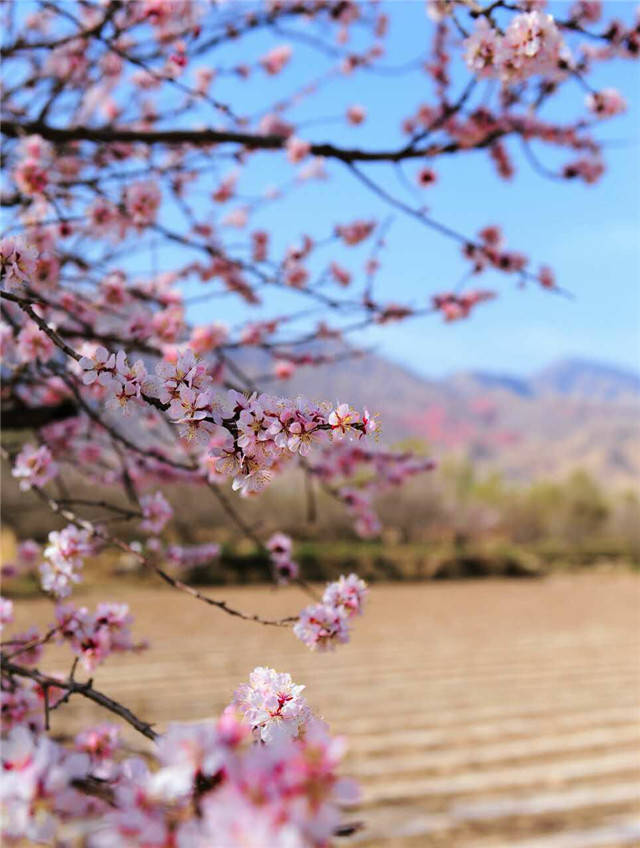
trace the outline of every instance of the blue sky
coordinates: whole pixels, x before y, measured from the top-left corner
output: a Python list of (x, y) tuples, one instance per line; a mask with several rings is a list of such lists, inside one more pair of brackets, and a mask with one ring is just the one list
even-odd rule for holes
[[(535, 266), (551, 264), (561, 285), (573, 293), (572, 299), (551, 295), (533, 285), (518, 290), (512, 277), (486, 273), (476, 284), (499, 290), (500, 298), (478, 308), (470, 320), (447, 324), (432, 316), (365, 332), (356, 341), (427, 376), (440, 376), (456, 370), (478, 369), (527, 374), (563, 357), (586, 357), (637, 370), (640, 351), (640, 62), (619, 61), (600, 64), (591, 79), (595, 88), (614, 87), (622, 91), (630, 106), (627, 114), (601, 124), (595, 135), (612, 143), (605, 153), (609, 171), (597, 185), (549, 180), (534, 172), (513, 141), (508, 146), (518, 172), (510, 182), (499, 180), (485, 152), (437, 159), (438, 184), (427, 190), (407, 190), (388, 165), (369, 165), (366, 172), (406, 202), (428, 204), (432, 217), (470, 236), (490, 222), (503, 225), (509, 247), (530, 254)], [(325, 87), (287, 113), (302, 138), (370, 148), (398, 147), (406, 140), (399, 123), (422, 102), (434, 103), (431, 81), (422, 71), (402, 75), (358, 73)], [(273, 234), (276, 254), (307, 232), (320, 239), (331, 232), (335, 224), (360, 217), (386, 219), (391, 210), (354, 179), (339, 162), (329, 162), (330, 181), (309, 184), (251, 216), (250, 228), (266, 227)], [(432, 293), (454, 289), (466, 267), (459, 255), (459, 246), (395, 211), (375, 292), (380, 301), (401, 300), (424, 306)], [(211, 91), (220, 100), (232, 102), (236, 112), (254, 118), (268, 105), (322, 74), (328, 66), (328, 58), (284, 32), (276, 35), (257, 32), (216, 52), (216, 62), (228, 67), (255, 58), (277, 43), (292, 43), (295, 58), (280, 76), (271, 78), (258, 71), (245, 83), (222, 73)], [(432, 28), (421, 0), (393, 0), (385, 66), (399, 66), (428, 49)], [(268, 186), (290, 181), (295, 171), (282, 154), (255, 154), (239, 181), (239, 193), (257, 195)], [(189, 317), (198, 323), (219, 319), (234, 325), (247, 318), (247, 308), (235, 298), (222, 298), (193, 308)], [(541, 117), (566, 122), (583, 113), (584, 92), (571, 80)], [(368, 245), (319, 252), (316, 270), (335, 258), (358, 274), (370, 249)], [(299, 294), (273, 296), (253, 313), (256, 319), (306, 305)], [(362, 127), (348, 127), (342, 116), (352, 103), (364, 104), (370, 116)], [(632, 19), (635, 2), (605, 2), (605, 15)], [(163, 243), (155, 254), (159, 268), (177, 265), (176, 247)], [(540, 145), (534, 147), (541, 161), (551, 168), (569, 157)], [(213, 176), (195, 185), (195, 193), (207, 199), (219, 178)], [(469, 77), (465, 68), (454, 68), (454, 91), (461, 91)], [(132, 271), (148, 269), (148, 257), (128, 262)], [(569, 3), (550, 3), (550, 10), (562, 17)], [(408, 184), (412, 182), (419, 163), (404, 168)], [(202, 123), (219, 122), (219, 115), (202, 113)], [(197, 282), (190, 287), (192, 294), (204, 293)], [(218, 174), (222, 176), (233, 166), (223, 163)]]
[[(638, 62), (620, 61), (600, 65), (592, 80), (596, 88), (614, 86), (623, 92), (630, 106), (626, 115), (604, 122), (595, 135), (612, 142), (606, 153), (608, 172), (596, 186), (548, 180), (533, 171), (514, 144), (508, 145), (518, 171), (511, 182), (499, 181), (487, 156), (480, 153), (437, 160), (438, 184), (421, 195), (433, 217), (469, 235), (488, 223), (502, 223), (510, 246), (554, 267), (559, 283), (574, 294), (572, 299), (551, 295), (531, 285), (520, 291), (509, 276), (488, 274), (477, 282), (500, 290), (500, 299), (478, 308), (471, 320), (445, 325), (438, 318), (427, 317), (363, 334), (359, 341), (427, 376), (439, 376), (458, 369), (484, 369), (527, 374), (561, 357), (586, 357), (636, 369), (640, 360), (640, 78)], [(431, 84), (422, 72), (403, 76), (359, 75), (326, 89), (287, 115), (301, 124), (298, 135), (315, 141), (330, 140), (372, 148), (400, 143), (399, 122), (420, 103), (432, 100)], [(464, 269), (456, 245), (395, 212), (376, 292), (382, 300), (407, 299), (423, 304), (431, 292), (453, 288)], [(283, 246), (303, 232), (327, 233), (336, 221), (389, 216), (389, 210), (348, 175), (338, 163), (331, 163), (328, 183), (315, 183), (251, 219), (252, 226), (267, 225)], [(236, 94), (246, 112), (296, 88), (301, 82), (294, 70), (304, 55), (305, 79), (326, 65), (315, 52), (293, 42), (297, 60), (277, 79), (260, 78), (248, 84), (221, 79), (215, 94)], [(399, 0), (392, 5), (392, 24), (386, 65), (400, 64), (424, 50), (430, 28), (421, 1)], [(290, 166), (269, 154), (256, 156), (249, 170), (254, 189), (290, 177)], [(580, 112), (584, 96), (577, 84), (569, 83), (545, 118), (560, 117), (566, 121)], [(355, 102), (365, 105), (371, 117), (362, 128), (347, 128), (343, 121), (304, 125), (310, 117), (343, 115), (346, 107)], [(385, 166), (376, 165), (367, 171), (399, 196), (414, 202)], [(197, 315), (238, 321), (242, 312), (220, 300)], [(633, 14), (634, 3), (607, 3), (606, 11), (627, 19)], [(539, 158), (550, 167), (568, 157), (538, 145)], [(354, 270), (360, 267), (366, 253), (346, 250), (340, 258)], [(274, 43), (258, 35), (251, 46), (259, 51)], [(568, 4), (551, 4), (551, 9), (561, 14)], [(412, 164), (405, 169), (410, 181), (418, 167)]]

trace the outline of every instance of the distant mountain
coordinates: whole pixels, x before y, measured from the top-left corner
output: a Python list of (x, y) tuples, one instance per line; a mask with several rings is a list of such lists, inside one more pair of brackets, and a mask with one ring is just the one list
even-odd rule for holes
[[(456, 373), (442, 380), (425, 379), (399, 365), (370, 353), (360, 358), (343, 360), (317, 368), (300, 367), (292, 379), (276, 383), (273, 389), (283, 394), (304, 394), (314, 399), (349, 402), (381, 416), (383, 442), (390, 444), (410, 437), (427, 441), (437, 459), (451, 453), (468, 456), (481, 467), (497, 469), (514, 480), (564, 476), (580, 466), (607, 485), (628, 487), (640, 484), (640, 375), (596, 362), (575, 359), (557, 362), (528, 378), (483, 372)], [(265, 373), (262, 367), (253, 373)]]
[(567, 359), (553, 364), (536, 375), (531, 382), (538, 392), (552, 391), (564, 395), (580, 396), (591, 399), (612, 400), (629, 395), (637, 395), (640, 391), (640, 374), (634, 373), (611, 366), (587, 360)]
[(451, 376), (451, 381), (462, 390), (466, 387), (468, 390), (472, 386), (489, 390), (496, 389), (503, 389), (521, 396), (529, 396), (535, 393), (534, 388), (529, 380), (516, 377), (504, 374), (495, 374), (487, 372), (465, 372)]

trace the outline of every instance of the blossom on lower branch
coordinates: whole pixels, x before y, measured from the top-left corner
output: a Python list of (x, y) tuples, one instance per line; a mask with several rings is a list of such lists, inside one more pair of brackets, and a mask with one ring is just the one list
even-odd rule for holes
[(334, 650), (336, 643), (345, 643), (349, 641), (350, 633), (349, 621), (356, 615), (361, 614), (367, 591), (366, 583), (352, 573), (347, 577), (341, 576), (339, 580), (328, 585), (322, 597), (322, 602), (311, 605), (302, 610), (298, 621), (294, 626), (294, 634), (313, 651)]
[[(45, 737), (38, 728), (19, 723), (8, 731), (2, 749), (3, 836), (8, 839), (61, 844), (72, 832), (84, 848), (131, 848), (142, 845), (157, 848), (238, 848), (249, 845), (253, 848), (324, 848), (340, 823), (340, 805), (357, 801), (357, 786), (336, 773), (345, 749), (344, 740), (330, 736), (327, 726), (304, 705), (305, 720), (297, 734), (255, 735), (242, 713), (242, 698), (224, 711), (218, 721), (170, 725), (146, 760), (136, 757), (121, 758), (125, 751), (112, 724), (87, 729), (77, 737), (71, 750)], [(255, 669), (248, 690), (276, 699), (283, 688), (299, 699), (299, 690), (289, 677), (268, 669)]]

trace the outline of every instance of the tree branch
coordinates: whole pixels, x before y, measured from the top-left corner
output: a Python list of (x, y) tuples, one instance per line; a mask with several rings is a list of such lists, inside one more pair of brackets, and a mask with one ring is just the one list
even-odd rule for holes
[(147, 738), (154, 740), (160, 735), (153, 730), (151, 724), (140, 719), (126, 707), (94, 688), (91, 679), (83, 684), (71, 679), (61, 680), (44, 674), (38, 670), (24, 667), (7, 660), (4, 656), (0, 656), (2, 672), (5, 676), (15, 676), (28, 678), (34, 681), (44, 689), (55, 688), (64, 690), (69, 694), (79, 694), (119, 716)]
[[(53, 127), (41, 121), (28, 121), (23, 123), (4, 119), (1, 129), (6, 136), (17, 138), (34, 134), (54, 143), (62, 144), (75, 141), (88, 141), (98, 143), (190, 144), (200, 146), (229, 143), (238, 144), (250, 149), (261, 150), (277, 150), (285, 147), (287, 139), (279, 135), (265, 135), (227, 130), (210, 129), (195, 130), (187, 129), (146, 131), (123, 128), (78, 126), (66, 128)], [(316, 156), (336, 159), (346, 162), (364, 161), (369, 162), (382, 161), (395, 162), (407, 159), (418, 159), (461, 150), (457, 141), (446, 145), (432, 145), (420, 148), (403, 147), (393, 150), (364, 150), (357, 148), (342, 148), (328, 142), (311, 144), (310, 151)]]

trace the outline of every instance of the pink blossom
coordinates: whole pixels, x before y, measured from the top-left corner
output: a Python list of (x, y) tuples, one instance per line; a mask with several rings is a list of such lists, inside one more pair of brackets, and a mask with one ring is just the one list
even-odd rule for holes
[(6, 734), (13, 726), (22, 725), (34, 731), (44, 729), (44, 714), (42, 700), (37, 690), (36, 684), (29, 680), (25, 680), (22, 684), (15, 680), (12, 689), (3, 688), (0, 691), (0, 705), (2, 717), (3, 730)]
[(296, 369), (295, 364), (288, 360), (279, 360), (274, 363), (274, 373), (277, 378), (282, 380), (286, 380), (292, 377)]
[(578, 178), (582, 179), (585, 183), (590, 184), (597, 182), (604, 172), (604, 165), (600, 159), (595, 157), (581, 157), (564, 166), (562, 173), (565, 178), (570, 179)]
[(322, 602), (329, 607), (344, 611), (348, 618), (362, 614), (363, 606), (368, 590), (365, 582), (352, 573), (347, 577), (342, 575), (339, 580), (328, 585), (323, 595)]
[(361, 426), (360, 439), (378, 430), (378, 423), (375, 417), (371, 416), (368, 410), (364, 408), (361, 418)]
[(291, 135), (286, 142), (287, 159), (292, 163), (296, 164), (300, 162), (308, 156), (311, 149), (311, 145), (309, 142)]
[(454, 8), (455, 0), (427, 0), (427, 14), (430, 19), (435, 22), (439, 22), (451, 14)]
[(494, 76), (496, 72), (496, 60), (500, 44), (500, 37), (486, 17), (481, 16), (476, 19), (474, 31), (464, 42), (465, 52), (464, 56), (467, 66), (479, 77), (487, 77)]
[(94, 552), (89, 531), (70, 524), (61, 531), (50, 531), (48, 538), (49, 543), (44, 550), (45, 561), (40, 567), (41, 580), (44, 591), (50, 592), (57, 597), (64, 597), (70, 594), (72, 583), (80, 581), (79, 571), (84, 563), (84, 558)]
[(356, 245), (367, 238), (371, 233), (375, 227), (375, 221), (368, 221), (358, 220), (346, 225), (340, 225), (336, 227), (336, 233), (347, 245), (352, 246)]
[(96, 198), (89, 207), (86, 214), (88, 219), (87, 231), (95, 235), (106, 235), (118, 233), (122, 222), (119, 209), (114, 203), (105, 198)]
[(25, 491), (33, 486), (42, 487), (57, 475), (59, 471), (58, 465), (53, 459), (51, 452), (47, 446), (43, 445), (37, 448), (31, 444), (25, 444), (17, 456), (11, 474), (20, 481), (19, 485), (21, 490)]
[(264, 231), (261, 230), (255, 231), (251, 234), (252, 246), (252, 259), (256, 262), (264, 262), (267, 258), (267, 253), (269, 238), (268, 234)]
[(49, 175), (47, 171), (40, 162), (32, 158), (28, 158), (20, 162), (14, 172), (14, 178), (17, 186), (23, 193), (30, 196), (42, 194), (47, 187), (49, 180)]
[(86, 607), (76, 608), (72, 605), (57, 607), (56, 617), (60, 631), (60, 640), (69, 642), (71, 649), (80, 659), (87, 671), (91, 671), (112, 653), (119, 652), (138, 651), (145, 645), (133, 642), (130, 630), (132, 617), (126, 604), (108, 603), (100, 603), (93, 614)]
[(41, 547), (38, 543), (31, 539), (19, 542), (18, 549), (18, 561), (25, 567), (33, 566), (40, 554)]
[(114, 381), (115, 366), (116, 358), (114, 354), (110, 354), (103, 346), (97, 346), (94, 351), (90, 356), (82, 356), (79, 362), (79, 366), (84, 372), (82, 376), (82, 382), (86, 385), (90, 385), (96, 382), (101, 385), (107, 387), (112, 385)]
[(600, 18), (602, 14), (602, 0), (578, 0), (570, 7), (569, 14), (570, 19), (580, 22), (591, 23), (597, 22)]
[(200, 67), (195, 70), (196, 85), (196, 89), (199, 94), (205, 95), (210, 87), (215, 78), (216, 74), (214, 69), (206, 67)]
[(17, 657), (21, 665), (28, 666), (33, 666), (38, 663), (42, 655), (44, 648), (41, 642), (42, 635), (36, 626), (32, 626), (25, 631), (12, 634), (12, 654)]
[(266, 546), (270, 553), (275, 556), (290, 556), (292, 549), (292, 541), (290, 537), (280, 532), (275, 532), (269, 539), (266, 544)]
[(161, 201), (161, 194), (157, 184), (150, 181), (133, 183), (127, 186), (124, 192), (124, 202), (127, 214), (136, 228), (140, 231), (155, 222)]
[(278, 673), (273, 668), (258, 667), (249, 675), (249, 683), (243, 684), (236, 690), (232, 704), (251, 728), (255, 736), (263, 742), (272, 743), (284, 738), (297, 738), (303, 731), (312, 714), (304, 698), (301, 694), (305, 687), (293, 683), (291, 676), (287, 673)]
[(10, 600), (0, 596), (0, 631), (3, 629), (4, 625), (13, 622), (13, 602)]
[(285, 585), (299, 576), (299, 566), (291, 557), (292, 542), (290, 538), (282, 533), (274, 533), (267, 542), (266, 546), (270, 553), (271, 557), (272, 570), (276, 581), (281, 585)]
[(345, 434), (355, 419), (355, 414), (348, 404), (343, 403), (337, 406), (330, 414), (328, 418), (328, 422), (333, 430)]
[(289, 61), (292, 55), (292, 48), (288, 45), (281, 45), (272, 49), (260, 59), (260, 64), (268, 75), (275, 75), (279, 73)]
[(156, 366), (157, 383), (156, 388), (160, 400), (165, 404), (179, 398), (179, 391), (181, 387), (191, 388), (194, 384), (199, 385), (199, 371), (196, 358), (192, 349), (188, 349), (180, 353), (174, 361), (167, 360), (159, 362)]
[(298, 262), (288, 262), (285, 268), (284, 282), (288, 286), (299, 289), (304, 287), (307, 282), (309, 277), (309, 273), (305, 267)]
[(249, 216), (249, 211), (247, 207), (242, 206), (232, 210), (226, 215), (224, 217), (221, 222), (224, 225), (241, 229), (247, 225)]
[(32, 282), (34, 286), (41, 286), (51, 288), (55, 286), (59, 280), (60, 264), (57, 257), (43, 253), (37, 257), (32, 278)]
[(75, 744), (78, 749), (86, 752), (95, 757), (100, 758), (111, 757), (115, 752), (118, 746), (120, 731), (118, 726), (113, 724), (102, 724), (95, 727), (90, 727), (75, 736)]
[(190, 794), (197, 779), (202, 781), (213, 777), (225, 763), (226, 753), (215, 724), (211, 722), (190, 725), (172, 723), (158, 741), (156, 748), (161, 767), (149, 780), (149, 791), (154, 797), (167, 801), (175, 800)]
[(323, 180), (327, 179), (327, 173), (325, 167), (325, 161), (323, 157), (313, 157), (310, 162), (301, 168), (297, 173), (296, 179), (301, 182), (311, 180)]
[(586, 102), (587, 108), (599, 117), (603, 118), (610, 117), (623, 113), (627, 107), (626, 101), (616, 89), (610, 88), (588, 94), (586, 98)]
[(346, 617), (342, 612), (331, 606), (322, 603), (309, 606), (303, 609), (293, 629), (295, 636), (312, 650), (334, 650), (336, 643), (346, 643), (349, 639), (349, 628)]
[(543, 288), (551, 289), (555, 288), (555, 277), (552, 269), (548, 266), (544, 266), (540, 268), (538, 276), (538, 280), (540, 284)]
[(330, 263), (330, 270), (332, 275), (336, 282), (345, 287), (349, 285), (351, 281), (351, 274), (335, 262)]
[(222, 346), (226, 342), (229, 332), (227, 326), (219, 322), (215, 322), (209, 325), (194, 327), (191, 336), (189, 347), (196, 355), (210, 351)]
[(288, 558), (280, 557), (272, 557), (272, 571), (275, 581), (280, 585), (287, 585), (293, 580), (297, 580), (300, 573), (300, 568), (298, 563)]
[(22, 236), (15, 237), (7, 236), (0, 239), (0, 266), (5, 281), (9, 287), (31, 282), (35, 274), (37, 255), (35, 246), (27, 243)]
[(262, 468), (256, 460), (245, 458), (244, 466), (247, 470), (235, 476), (232, 482), (232, 487), (233, 491), (238, 491), (245, 496), (256, 494), (260, 492), (268, 486), (272, 478), (272, 472), (266, 468)]
[(474, 31), (465, 41), (465, 59), (468, 67), (480, 77), (498, 76), (505, 84), (523, 80), (534, 75), (546, 75), (554, 78), (567, 69), (571, 61), (570, 53), (551, 15), (545, 14), (538, 9), (512, 16), (503, 36), (499, 34), (486, 17), (482, 16), (477, 18)]
[(365, 121), (367, 114), (365, 107), (358, 105), (351, 105), (347, 110), (347, 119), (350, 124), (355, 125), (360, 125)]
[(173, 509), (161, 492), (158, 491), (151, 495), (145, 495), (140, 498), (140, 503), (144, 518), (140, 525), (141, 529), (150, 533), (157, 534), (161, 532), (166, 524), (173, 516)]
[[(4, 811), (3, 822), (3, 835), (10, 839), (23, 840), (31, 844), (45, 842), (51, 842), (59, 823), (54, 811), (56, 806), (66, 798), (67, 802), (71, 801), (74, 794), (72, 783), (75, 779), (86, 778), (89, 766), (88, 758), (84, 755), (69, 752), (38, 732), (33, 732), (23, 725), (17, 725), (10, 730), (2, 749), (3, 784), (2, 793)], [(77, 812), (83, 811), (82, 803)]]
[(109, 387), (111, 392), (107, 402), (107, 406), (117, 408), (124, 412), (132, 401), (139, 400), (142, 392), (146, 387), (147, 382), (147, 372), (142, 360), (137, 360), (132, 366), (128, 361), (124, 352), (119, 350), (115, 360), (114, 378)]
[(212, 199), (219, 203), (224, 203), (234, 196), (236, 183), (238, 178), (238, 174), (233, 172), (224, 177), (217, 188), (212, 194)]
[(33, 322), (29, 322), (23, 327), (18, 335), (17, 342), (17, 350), (23, 362), (31, 362), (37, 359), (44, 363), (48, 362), (55, 354), (56, 348), (52, 340)]
[(501, 80), (511, 82), (520, 80), (536, 74), (556, 76), (560, 68), (568, 66), (571, 60), (570, 55), (561, 35), (551, 15), (535, 10), (528, 13), (518, 14), (512, 18), (500, 42), (497, 59)]

